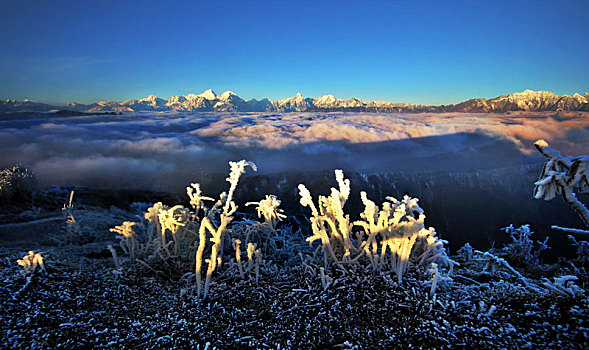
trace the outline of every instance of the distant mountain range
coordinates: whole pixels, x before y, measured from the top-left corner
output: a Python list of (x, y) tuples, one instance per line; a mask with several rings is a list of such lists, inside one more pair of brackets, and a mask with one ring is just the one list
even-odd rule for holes
[(334, 111), (415, 113), (426, 112), (438, 112), (501, 113), (515, 111), (589, 111), (589, 93), (560, 96), (551, 92), (527, 90), (491, 99), (478, 98), (452, 105), (429, 106), (416, 104), (400, 103), (395, 103), (384, 101), (368, 101), (355, 98), (345, 99), (336, 98), (332, 95), (326, 95), (316, 98), (305, 98), (299, 93), (292, 97), (275, 101), (265, 98), (261, 100), (244, 100), (230, 90), (218, 95), (210, 89), (200, 94), (192, 94), (171, 96), (167, 100), (151, 95), (139, 100), (115, 101), (101, 101), (87, 105), (75, 103), (70, 103), (64, 106), (58, 106), (40, 103), (30, 100), (19, 101), (11, 100), (0, 101), (0, 112), (46, 112), (60, 110), (66, 110), (80, 112), (122, 112), (167, 111), (192, 112), (199, 111), (270, 112)]

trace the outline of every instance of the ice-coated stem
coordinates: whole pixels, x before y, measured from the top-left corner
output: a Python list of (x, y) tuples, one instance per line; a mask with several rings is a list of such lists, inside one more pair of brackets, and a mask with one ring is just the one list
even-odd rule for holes
[(234, 242), (235, 252), (236, 257), (236, 261), (238, 266), (240, 277), (242, 280), (245, 279), (241, 258), (241, 252), (240, 247), (241, 241), (238, 239), (237, 238)]

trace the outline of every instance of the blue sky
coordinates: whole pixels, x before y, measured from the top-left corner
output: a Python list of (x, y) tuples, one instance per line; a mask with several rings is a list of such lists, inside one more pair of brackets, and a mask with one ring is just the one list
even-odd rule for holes
[(305, 96), (314, 97), (330, 93), (342, 98), (357, 97), (368, 99), (430, 104), (453, 103), (475, 97), (491, 97), (527, 89), (554, 91), (559, 94), (589, 91), (589, 19), (589, 1), (265, 1), (32, 1), (2, 0), (0, 4), (0, 99), (32, 99), (52, 103), (72, 101), (86, 103), (98, 100), (122, 100), (154, 94), (166, 98), (171, 95), (201, 92), (211, 87), (218, 93), (231, 89), (245, 99), (267, 97), (274, 99), (289, 97), (300, 91)]

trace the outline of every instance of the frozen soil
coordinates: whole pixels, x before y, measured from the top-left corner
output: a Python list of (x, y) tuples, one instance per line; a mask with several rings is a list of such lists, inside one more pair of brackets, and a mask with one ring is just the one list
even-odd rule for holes
[[(204, 301), (197, 299), (191, 282), (168, 273), (140, 268), (117, 273), (107, 245), (117, 243), (109, 228), (132, 216), (132, 212), (87, 205), (76, 210), (76, 217), (86, 234), (75, 238), (63, 239), (63, 220), (56, 211), (16, 224), (4, 223), (0, 228), (0, 347), (25, 349), (94, 348), (212, 349), (277, 348), (309, 349), (438, 348), (589, 348), (589, 305), (586, 273), (576, 282), (585, 292), (572, 297), (553, 293), (542, 287), (542, 279), (571, 273), (571, 264), (566, 262), (533, 271), (517, 268), (528, 280), (531, 286), (524, 286), (521, 280), (499, 265), (475, 260), (467, 263), (456, 257), (461, 265), (455, 269), (452, 280), (440, 285), (433, 297), (429, 295), (431, 283), (425, 271), (412, 267), (399, 285), (395, 277), (356, 267), (345, 272), (337, 270), (330, 273), (333, 282), (327, 289), (323, 289), (318, 266), (308, 261), (290, 266), (279, 266), (263, 270), (258, 283), (253, 280), (241, 280), (227, 261), (215, 276), (209, 298)], [(35, 273), (28, 281), (16, 261), (32, 249), (45, 255), (46, 272)]]

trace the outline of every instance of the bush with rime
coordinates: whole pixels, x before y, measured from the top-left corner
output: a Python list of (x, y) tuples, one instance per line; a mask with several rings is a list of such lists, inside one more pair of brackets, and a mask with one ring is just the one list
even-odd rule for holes
[(29, 199), (37, 189), (38, 183), (35, 174), (27, 167), (19, 164), (11, 167), (0, 169), (0, 200), (7, 201), (15, 198), (25, 198)]
[(534, 232), (530, 230), (530, 225), (527, 224), (517, 228), (511, 225), (502, 229), (504, 231), (508, 234), (511, 240), (508, 244), (503, 247), (501, 251), (510, 261), (529, 266), (536, 266), (540, 264), (539, 256), (544, 251), (551, 248), (547, 245), (548, 237), (543, 241), (534, 241), (530, 238)]

